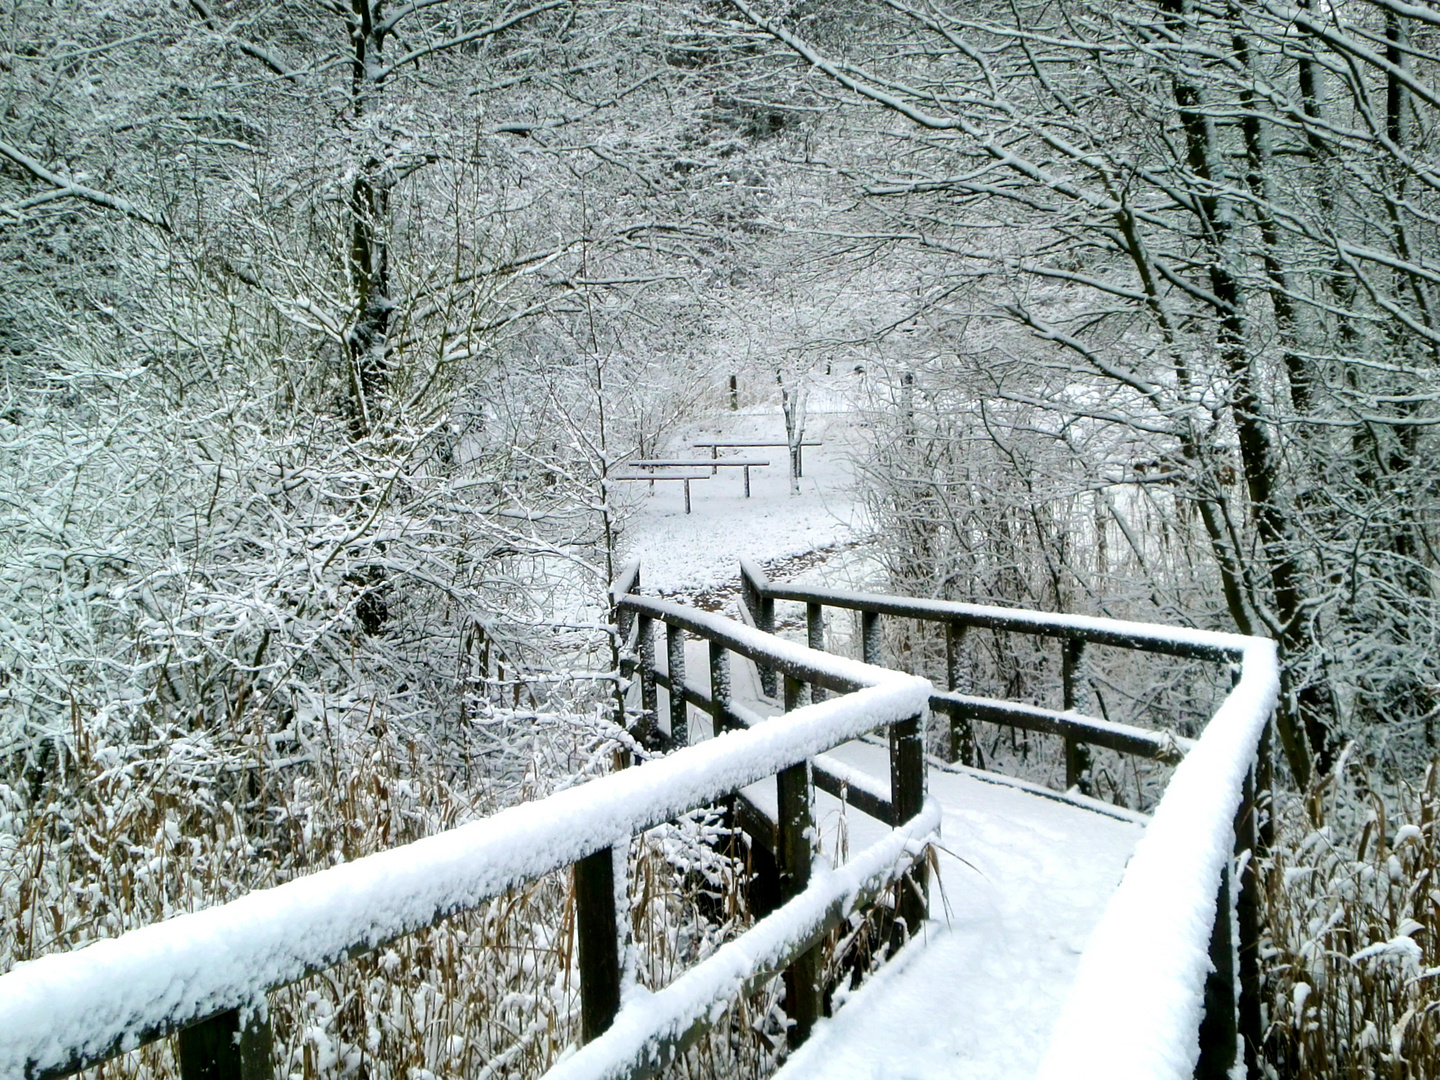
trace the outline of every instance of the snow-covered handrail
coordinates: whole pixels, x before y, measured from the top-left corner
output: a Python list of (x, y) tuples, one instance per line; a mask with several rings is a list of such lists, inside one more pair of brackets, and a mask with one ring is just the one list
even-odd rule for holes
[[(688, 737), (688, 703), (709, 711), (714, 731), (747, 726), (758, 731), (773, 721), (758, 721), (730, 697), (729, 654), (751, 659), (763, 670), (784, 674), (784, 706), (788, 712), (808, 697), (819, 699), (825, 690), (851, 693), (892, 680), (898, 674), (877, 665), (854, 661), (784, 641), (771, 634), (701, 610), (631, 593), (615, 597), (616, 619), (634, 620), (640, 687), (640, 737), (653, 745), (684, 744)], [(887, 800), (869, 784), (855, 785), (829, 762), (812, 760), (778, 773), (778, 820), (773, 821), (741, 792), (736, 793), (737, 824), (772, 855), (778, 872), (771, 885), (783, 895), (790, 895), (809, 878), (815, 840), (808, 793), (811, 784), (847, 799), (853, 807), (898, 827), (921, 813), (925, 792), (923, 708), (904, 720), (889, 722), (890, 782)], [(821, 994), (818, 953), (812, 951), (792, 965), (789, 1038), (793, 1047), (805, 1039), (821, 1012)], [(899, 922), (911, 930), (926, 918), (927, 867), (923, 863), (911, 868), (909, 886), (900, 890), (895, 913)], [(707, 640), (710, 649), (708, 693), (685, 678), (685, 633)], [(658, 732), (657, 685), (664, 685), (670, 694), (672, 731), (665, 737)], [(667, 662), (662, 676), (657, 663), (656, 625), (664, 625)]]
[(772, 583), (754, 563), (741, 559), (742, 581), (768, 600), (787, 600), (980, 628), (1062, 638), (1192, 658), (1236, 662), (1241, 659), (1251, 639), (1235, 634), (1104, 618), (853, 591)]
[(615, 1080), (636, 1074), (653, 1075), (673, 1060), (708, 1027), (711, 1015), (739, 997), (757, 989), (788, 966), (799, 953), (817, 944), (825, 933), (892, 885), (940, 826), (941, 812), (938, 803), (931, 802), (910, 823), (895, 829), (842, 866), (821, 876), (814, 884), (658, 992), (633, 999), (622, 1007), (609, 1030), (546, 1073), (545, 1080)]
[[(1183, 762), (1178, 766), (1084, 954), (1038, 1076), (1043, 1080), (1103, 1077), (1107, 1080), (1190, 1080), (1203, 1056), (1213, 1054), (1208, 1075), (1224, 1075), (1236, 1052), (1233, 1014), (1207, 1008), (1207, 979), (1218, 990), (1216, 1006), (1233, 1004), (1234, 968), (1230, 966), (1231, 863), (1233, 847), (1254, 845), (1254, 811), (1245, 789), (1279, 692), (1279, 672), (1274, 642), (1249, 638), (1243, 654), (1243, 675)], [(1215, 1026), (1211, 1039), (1202, 1035), (1202, 1020)], [(1238, 823), (1245, 844), (1233, 845)], [(1223, 939), (1224, 951), (1217, 957), (1216, 939)]]
[[(1089, 746), (1102, 746), (1123, 754), (1174, 764), (1188, 743), (1171, 735), (1084, 715), (1078, 711), (1081, 660), (1087, 643), (1231, 663), (1240, 661), (1248, 639), (1238, 635), (1092, 617), (805, 586), (773, 584), (759, 567), (744, 558), (740, 560), (741, 596), (752, 623), (762, 630), (773, 630), (777, 599), (807, 604), (807, 641), (816, 650), (824, 647), (823, 610), (827, 606), (859, 611), (862, 617), (862, 651), (867, 662), (880, 663), (879, 617), (885, 615), (942, 623), (946, 629), (949, 692), (936, 692), (930, 700), (931, 710), (951, 716), (951, 759), (974, 765), (972, 723), (977, 721), (1061, 736), (1065, 742), (1066, 788), (1083, 784), (1089, 764)], [(970, 627), (1059, 638), (1064, 642), (1062, 672), (1065, 710), (1050, 710), (1027, 704), (975, 697), (956, 692), (960, 683), (959, 643)], [(766, 693), (775, 693), (774, 674), (762, 666), (759, 671)]]
[(924, 680), (805, 650), (721, 619), (710, 629), (740, 635), (746, 647), (858, 689), (848, 695), (807, 705), (753, 728), (725, 732), (706, 742), (422, 840), (84, 947), (20, 964), (0, 978), (0, 1077), (59, 1077), (192, 1025), (262, 1006), (267, 992), (475, 906), (517, 884), (576, 863), (590, 862), (627, 837), (765, 778), (805, 766), (806, 760), (882, 725), (912, 725), (925, 711), (931, 687)]

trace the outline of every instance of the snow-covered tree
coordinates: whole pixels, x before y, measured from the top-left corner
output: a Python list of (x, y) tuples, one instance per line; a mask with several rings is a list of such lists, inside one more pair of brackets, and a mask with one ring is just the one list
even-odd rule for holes
[(735, 0), (736, 15), (828, 83), (830, 96), (884, 127), (871, 162), (855, 167), (869, 194), (869, 236), (910, 247), (931, 277), (925, 307), (939, 323), (972, 310), (1029, 334), (996, 347), (1029, 354), (1002, 379), (992, 367), (967, 386), (1058, 417), (1123, 427), (1140, 440), (1119, 440), (1152, 477), (1161, 471), (1198, 518), (1232, 625), (1276, 637), (1286, 658), (1286, 704), (1279, 726), (1294, 771), (1304, 778), (1312, 752), (1326, 768), (1336, 736), (1384, 716), (1398, 733), (1433, 712), (1433, 469), (1426, 439), (1434, 382), (1431, 243), (1434, 18), (1421, 8), (1382, 1), (1348, 4), (1038, 2), (1014, 4), (880, 4), (860, 15), (884, 30), (863, 42), (837, 31), (828, 7), (790, 14)]

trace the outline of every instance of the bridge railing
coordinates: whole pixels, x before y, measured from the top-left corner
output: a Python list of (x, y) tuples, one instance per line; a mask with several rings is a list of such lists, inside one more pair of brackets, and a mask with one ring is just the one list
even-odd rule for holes
[[(869, 663), (883, 665), (880, 625), (882, 615), (943, 624), (946, 634), (947, 688), (932, 695), (931, 712), (950, 717), (950, 760), (973, 766), (974, 722), (987, 722), (1064, 738), (1067, 788), (1082, 784), (1089, 765), (1088, 745), (1103, 746), (1122, 754), (1175, 764), (1192, 742), (1167, 732), (1148, 730), (1079, 713), (1086, 645), (1095, 644), (1237, 665), (1243, 657), (1246, 637), (1116, 620), (963, 603), (772, 583), (754, 563), (741, 559), (741, 595), (753, 624), (773, 633), (777, 599), (806, 605), (808, 645), (817, 650), (825, 649), (824, 611), (828, 606), (860, 613), (862, 657)], [(967, 634), (973, 628), (1062, 639), (1063, 711), (961, 693), (961, 656)], [(775, 695), (774, 675), (761, 667), (760, 676), (765, 693)]]
[[(582, 1035), (592, 1045), (563, 1063), (568, 1075), (639, 1075), (654, 1071), (703, 1031), (722, 1005), (779, 971), (788, 971), (796, 1021), (818, 1014), (816, 946), (828, 931), (895, 884), (938, 826), (938, 812), (922, 804), (924, 774), (917, 741), (931, 688), (926, 681), (797, 647), (731, 621), (622, 595), (622, 605), (644, 616), (684, 626), (723, 646), (844, 696), (806, 705), (761, 726), (721, 732), (713, 739), (437, 835), (75, 950), (22, 963), (0, 978), (0, 1076), (36, 1080), (67, 1075), (159, 1038), (177, 1034), (182, 1077), (262, 1078), (271, 1075), (273, 1050), (267, 1018), (267, 993), (469, 909), (539, 875), (574, 866)], [(790, 816), (781, 821), (788, 901), (737, 940), (631, 1011), (621, 1011), (620, 952), (628, 911), (616, 904), (632, 835), (730, 796), (736, 789), (776, 775)], [(885, 724), (900, 729), (906, 773), (891, 801), (898, 828), (835, 873), (809, 883), (808, 759)]]
[[(1270, 846), (1270, 825), (1262, 820), (1270, 790), (1269, 721), (1278, 697), (1279, 679), (1274, 642), (1239, 635), (998, 607), (771, 583), (757, 565), (741, 560), (741, 596), (751, 620), (761, 630), (774, 631), (776, 600), (804, 603), (809, 648), (824, 650), (824, 608), (832, 607), (860, 612), (863, 659), (882, 664), (880, 618), (885, 615), (942, 623), (946, 628), (948, 690), (931, 693), (931, 711), (951, 716), (951, 759), (965, 760), (972, 722), (989, 722), (1062, 736), (1066, 743), (1067, 787), (1078, 784), (1087, 762), (1086, 744), (1178, 764), (1119, 888), (1087, 950), (1040, 1075), (1046, 1080), (1094, 1075), (1108, 1080), (1227, 1076), (1242, 1054), (1248, 1076), (1260, 1076), (1257, 1054), (1262, 1036), (1259, 957), (1260, 920), (1255, 858)], [(1088, 643), (1230, 664), (1232, 690), (1197, 741), (1085, 716), (1076, 712), (1078, 672)], [(961, 694), (958, 656), (970, 628), (1061, 638), (1064, 712)], [(773, 696), (775, 674), (759, 667), (762, 687)]]

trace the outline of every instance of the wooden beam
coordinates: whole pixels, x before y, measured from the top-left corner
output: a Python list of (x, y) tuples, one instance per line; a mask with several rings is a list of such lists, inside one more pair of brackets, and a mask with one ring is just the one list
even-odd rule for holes
[(616, 910), (615, 849), (606, 847), (574, 863), (574, 884), (576, 903), (576, 930), (579, 954), (582, 1042), (589, 1042), (609, 1028), (620, 1007), (621, 972), (619, 957), (620, 928)]

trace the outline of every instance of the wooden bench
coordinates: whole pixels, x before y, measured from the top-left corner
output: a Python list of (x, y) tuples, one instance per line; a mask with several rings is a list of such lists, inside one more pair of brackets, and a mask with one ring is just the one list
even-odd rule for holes
[(608, 479), (618, 481), (651, 481), (678, 480), (683, 481), (684, 487), (685, 509), (686, 514), (691, 514), (691, 491), (690, 484), (692, 480), (704, 480), (709, 479), (710, 474), (703, 472), (689, 473), (659, 473), (621, 474), (611, 475)]
[(690, 459), (646, 459), (629, 461), (628, 466), (645, 469), (664, 468), (702, 468), (709, 466), (713, 476), (719, 466), (741, 467), (744, 472), (744, 490), (746, 499), (751, 497), (750, 468), (755, 467), (767, 467), (771, 464), (768, 460), (736, 458), (719, 459), (718, 456), (709, 461)]
[[(775, 441), (755, 440), (695, 440), (690, 444), (697, 448), (710, 448), (712, 452), (711, 466), (713, 476), (716, 465), (719, 461), (718, 452), (720, 448), (734, 449), (772, 447), (782, 447), (788, 449), (790, 444), (784, 440)], [(796, 476), (803, 476), (803, 447), (824, 445), (821, 440), (802, 440), (796, 452)]]

